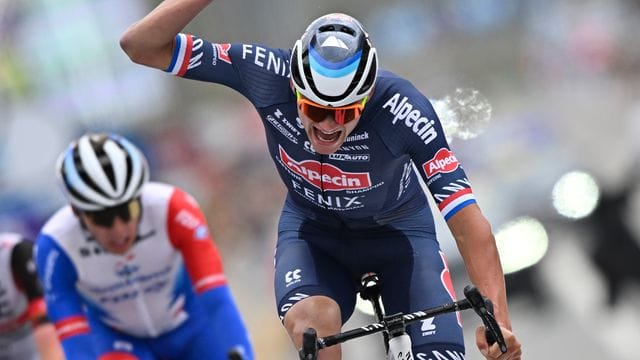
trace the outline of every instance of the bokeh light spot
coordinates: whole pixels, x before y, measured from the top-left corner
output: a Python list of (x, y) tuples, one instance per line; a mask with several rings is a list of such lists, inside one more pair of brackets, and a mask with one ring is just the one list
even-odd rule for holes
[(574, 219), (584, 218), (593, 212), (599, 199), (600, 193), (599, 187), (593, 177), (585, 172), (573, 171), (562, 176), (555, 184), (552, 191), (553, 206), (560, 215)]
[(549, 240), (547, 233), (543, 225), (537, 220), (531, 217), (521, 217), (510, 222), (500, 227), (496, 234), (496, 241), (503, 268), (505, 274), (512, 273), (534, 265), (542, 259), (547, 252)]

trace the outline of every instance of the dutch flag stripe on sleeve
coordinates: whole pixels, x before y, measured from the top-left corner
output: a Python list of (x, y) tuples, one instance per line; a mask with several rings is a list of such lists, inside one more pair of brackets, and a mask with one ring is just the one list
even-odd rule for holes
[(172, 60), (169, 66), (165, 71), (172, 74), (172, 75), (183, 76), (186, 72), (188, 68), (189, 62), (191, 55), (193, 40), (192, 35), (179, 33), (181, 34), (176, 35), (175, 42), (175, 46), (173, 55)]
[(461, 190), (454, 193), (438, 204), (438, 208), (439, 208), (445, 220), (449, 220), (450, 217), (466, 206), (477, 202), (470, 188), (466, 188)]

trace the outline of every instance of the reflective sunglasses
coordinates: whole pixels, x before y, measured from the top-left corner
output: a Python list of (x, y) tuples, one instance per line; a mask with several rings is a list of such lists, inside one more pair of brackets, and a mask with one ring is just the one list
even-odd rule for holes
[(135, 199), (126, 203), (102, 210), (94, 211), (85, 211), (83, 212), (92, 223), (98, 226), (109, 228), (112, 226), (116, 218), (120, 218), (123, 222), (127, 223), (132, 220), (139, 218), (141, 213), (141, 205), (139, 199)]
[(360, 117), (360, 116), (369, 97), (366, 97), (361, 101), (349, 105), (338, 107), (331, 107), (318, 104), (306, 98), (296, 89), (296, 94), (297, 104), (301, 112), (309, 119), (314, 122), (320, 122), (326, 119), (327, 116), (332, 116), (338, 124), (343, 125)]

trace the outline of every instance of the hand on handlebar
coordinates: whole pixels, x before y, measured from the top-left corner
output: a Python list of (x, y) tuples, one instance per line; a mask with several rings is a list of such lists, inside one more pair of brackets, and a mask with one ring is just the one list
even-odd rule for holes
[(521, 350), (521, 345), (514, 334), (507, 328), (500, 326), (505, 343), (507, 347), (507, 353), (502, 353), (497, 342), (491, 345), (487, 342), (487, 334), (485, 326), (480, 325), (476, 330), (476, 344), (482, 355), (488, 360), (521, 360), (522, 351)]

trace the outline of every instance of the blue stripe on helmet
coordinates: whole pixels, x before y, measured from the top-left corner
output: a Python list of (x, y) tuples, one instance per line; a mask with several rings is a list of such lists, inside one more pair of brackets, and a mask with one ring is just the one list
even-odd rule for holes
[(324, 76), (332, 78), (339, 78), (356, 71), (360, 61), (362, 52), (361, 50), (349, 58), (337, 63), (327, 61), (312, 47), (309, 48), (309, 62), (311, 69), (312, 69)]
[(64, 159), (63, 163), (64, 169), (69, 186), (79, 193), (83, 194), (87, 192), (93, 192), (82, 180), (78, 172), (76, 167), (74, 166), (73, 153), (74, 153), (71, 147), (67, 152)]

